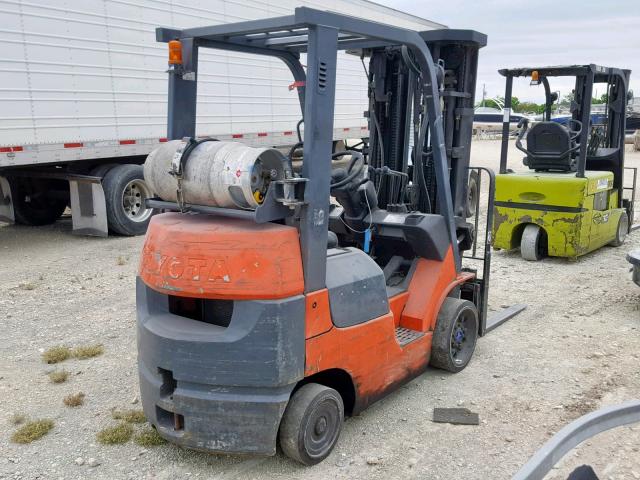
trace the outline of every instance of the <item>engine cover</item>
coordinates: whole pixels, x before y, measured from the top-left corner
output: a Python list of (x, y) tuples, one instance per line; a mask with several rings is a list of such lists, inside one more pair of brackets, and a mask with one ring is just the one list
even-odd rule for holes
[(167, 294), (186, 297), (239, 300), (246, 299), (280, 299), (304, 293), (304, 280), (298, 233), (296, 228), (272, 223), (258, 224), (246, 220), (177, 213), (166, 213), (152, 217), (148, 228), (139, 269), (139, 274), (143, 282), (154, 290)]

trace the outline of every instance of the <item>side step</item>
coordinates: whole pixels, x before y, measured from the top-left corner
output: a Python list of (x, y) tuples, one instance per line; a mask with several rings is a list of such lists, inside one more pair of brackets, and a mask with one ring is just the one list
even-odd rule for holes
[(421, 337), (424, 336), (424, 332), (409, 329), (401, 327), (397, 327), (395, 330), (395, 334), (397, 342), (402, 346), (404, 346)]

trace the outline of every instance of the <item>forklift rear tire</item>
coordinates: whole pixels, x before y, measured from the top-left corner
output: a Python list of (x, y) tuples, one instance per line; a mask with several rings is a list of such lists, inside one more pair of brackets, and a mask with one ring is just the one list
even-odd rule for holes
[(458, 298), (446, 297), (439, 311), (433, 336), (430, 364), (435, 367), (454, 373), (460, 372), (467, 366), (474, 352), (478, 333), (478, 314), (476, 306), (472, 302)]
[(547, 239), (545, 231), (537, 225), (533, 224), (527, 224), (524, 229), (521, 240), (520, 249), (522, 258), (528, 261), (539, 261), (546, 257), (547, 253)]
[(295, 392), (286, 407), (280, 427), (279, 438), (282, 451), (290, 458), (306, 465), (314, 465), (322, 461), (331, 453), (339, 438), (344, 418), (344, 406), (342, 398), (336, 390), (317, 383), (309, 383), (304, 385)]
[(619, 219), (615, 238), (609, 245), (616, 247), (621, 246), (625, 241), (627, 235), (629, 231), (629, 220), (628, 216), (626, 212), (622, 212), (622, 213)]
[(105, 173), (102, 182), (106, 203), (108, 226), (111, 232), (126, 236), (140, 235), (145, 233), (152, 214), (152, 209), (147, 209), (144, 201), (152, 196), (151, 191), (144, 180), (142, 165), (125, 164), (113, 166)]

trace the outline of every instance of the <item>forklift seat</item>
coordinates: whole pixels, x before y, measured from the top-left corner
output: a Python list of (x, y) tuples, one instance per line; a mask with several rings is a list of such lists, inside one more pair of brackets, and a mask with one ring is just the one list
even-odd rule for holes
[(575, 171), (576, 167), (575, 163), (572, 158), (572, 148), (575, 147), (575, 142), (571, 140), (571, 135), (568, 129), (564, 126), (558, 123), (550, 121), (544, 121), (536, 124), (532, 127), (527, 136), (527, 148), (528, 154), (524, 161), (525, 165), (534, 170), (546, 170)]
[(587, 155), (587, 161), (609, 161), (616, 160), (619, 154), (620, 149), (616, 147), (599, 147), (593, 155)]

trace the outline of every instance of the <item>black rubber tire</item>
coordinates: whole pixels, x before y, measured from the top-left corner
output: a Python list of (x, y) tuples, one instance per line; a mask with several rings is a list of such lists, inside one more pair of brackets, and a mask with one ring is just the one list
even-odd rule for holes
[(104, 164), (96, 166), (90, 171), (90, 175), (93, 176), (103, 178), (107, 173), (110, 170), (114, 167), (118, 165), (116, 164), (110, 163), (112, 164)]
[[(103, 178), (102, 182), (106, 203), (108, 226), (110, 232), (126, 236), (142, 235), (146, 232), (151, 216), (151, 212), (147, 210), (149, 214), (139, 221), (135, 220), (127, 215), (123, 201), (124, 192), (129, 183), (136, 180), (144, 182), (143, 171), (143, 167), (139, 165), (126, 164), (115, 166), (109, 170)], [(144, 206), (144, 198), (140, 201)]]
[(477, 206), (479, 200), (478, 183), (478, 176), (477, 172), (472, 170), (469, 175), (468, 192), (466, 206), (466, 218), (474, 217)]
[(629, 232), (629, 220), (628, 216), (626, 212), (622, 212), (622, 213), (619, 219), (618, 224), (616, 231), (616, 238), (608, 244), (612, 246), (618, 247), (624, 244), (626, 237)]
[(38, 178), (14, 177), (9, 179), (15, 222), (22, 225), (37, 226), (52, 224), (63, 214), (67, 206), (67, 200), (51, 193), (68, 191), (68, 182), (61, 180)]
[[(434, 367), (454, 373), (460, 372), (467, 366), (474, 352), (478, 334), (478, 313), (475, 305), (471, 302), (456, 298), (446, 297), (439, 311), (433, 336), (430, 363)], [(461, 338), (458, 327), (464, 323), (464, 331)]]
[(533, 224), (527, 224), (523, 231), (520, 245), (520, 249), (522, 258), (528, 261), (537, 261), (541, 260), (547, 256), (547, 242), (548, 242), (546, 233), (540, 226)]
[(299, 388), (292, 396), (285, 410), (280, 426), (279, 438), (281, 447), (284, 453), (290, 458), (305, 465), (314, 465), (322, 461), (331, 453), (339, 438), (344, 418), (344, 406), (342, 398), (336, 390), (316, 383), (308, 383)]

